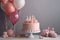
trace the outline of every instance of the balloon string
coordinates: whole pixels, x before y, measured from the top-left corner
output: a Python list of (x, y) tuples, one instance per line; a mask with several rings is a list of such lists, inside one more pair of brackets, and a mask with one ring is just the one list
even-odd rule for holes
[(15, 25), (13, 25), (14, 34), (15, 36)]

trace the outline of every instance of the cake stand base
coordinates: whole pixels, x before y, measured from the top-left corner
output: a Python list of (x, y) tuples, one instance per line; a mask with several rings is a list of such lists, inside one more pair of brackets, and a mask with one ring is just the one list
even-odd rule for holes
[(34, 38), (33, 33), (30, 33), (29, 38)]

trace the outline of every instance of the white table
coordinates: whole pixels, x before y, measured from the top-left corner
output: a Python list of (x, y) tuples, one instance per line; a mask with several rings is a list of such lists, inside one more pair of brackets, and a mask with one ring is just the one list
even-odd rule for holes
[(31, 39), (32, 38), (0, 38), (0, 40), (60, 40), (60, 35), (56, 38), (50, 38), (44, 37), (43, 39), (39, 39), (39, 36), (35, 35), (35, 38)]

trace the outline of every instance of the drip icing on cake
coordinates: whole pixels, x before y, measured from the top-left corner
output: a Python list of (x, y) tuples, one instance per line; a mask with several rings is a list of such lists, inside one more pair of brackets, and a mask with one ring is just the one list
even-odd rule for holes
[(29, 32), (27, 33), (31, 32), (36, 33), (36, 32), (40, 32), (40, 24), (37, 19), (33, 16), (29, 16), (29, 18), (27, 15), (27, 17), (23, 24), (23, 31), (25, 32)]

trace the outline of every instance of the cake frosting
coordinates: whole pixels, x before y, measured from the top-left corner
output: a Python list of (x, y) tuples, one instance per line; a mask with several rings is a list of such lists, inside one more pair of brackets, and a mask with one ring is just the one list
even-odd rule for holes
[(33, 16), (29, 16), (29, 18), (27, 15), (27, 17), (23, 24), (23, 31), (29, 33), (31, 32), (34, 33), (40, 32), (40, 24), (37, 19)]

